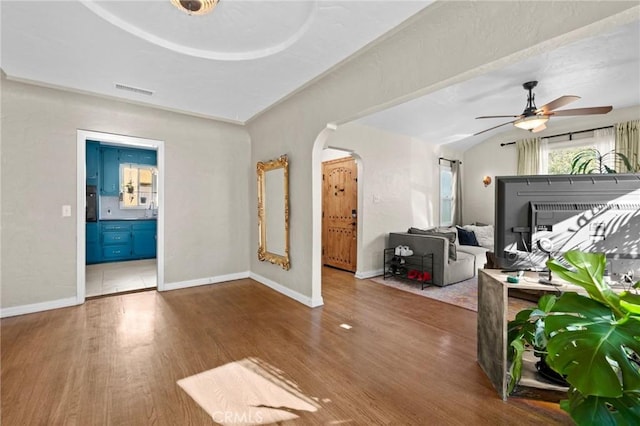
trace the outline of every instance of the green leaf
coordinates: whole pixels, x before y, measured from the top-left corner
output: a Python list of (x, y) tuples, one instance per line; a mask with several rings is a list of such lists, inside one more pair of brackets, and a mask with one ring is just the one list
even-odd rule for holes
[(510, 366), (509, 373), (510, 377), (507, 390), (508, 394), (512, 392), (517, 384), (520, 380), (522, 372), (523, 359), (524, 348), (525, 350), (524, 342), (521, 340), (514, 340), (510, 345), (510, 350), (512, 354), (512, 362)]
[(585, 396), (581, 394), (574, 389), (570, 389), (569, 394), (569, 399), (561, 401), (560, 406), (563, 410), (569, 413), (577, 425), (620, 426), (634, 426), (640, 424), (640, 398), (638, 393), (625, 393), (621, 398), (606, 398), (594, 396)]
[(634, 293), (630, 293), (626, 291), (620, 292), (620, 304), (621, 308), (628, 312), (633, 314), (640, 315), (640, 295)]
[(560, 278), (568, 282), (584, 288), (592, 299), (599, 301), (611, 307), (619, 317), (623, 316), (620, 306), (619, 296), (611, 290), (610, 286), (604, 282), (603, 276), (606, 265), (606, 259), (603, 253), (589, 253), (573, 250), (565, 253), (563, 258), (576, 269), (572, 271), (554, 259), (547, 262), (547, 266)]
[(636, 321), (617, 322), (609, 309), (606, 305), (574, 293), (565, 293), (557, 301), (554, 307), (554, 314), (550, 314), (545, 320), (545, 331), (550, 337), (547, 343), (547, 362), (552, 369), (566, 377), (568, 382), (582, 394), (617, 398), (621, 396), (624, 390), (640, 389), (640, 373), (637, 366), (630, 362), (625, 348), (640, 355), (640, 340), (634, 337), (640, 335), (640, 322)]

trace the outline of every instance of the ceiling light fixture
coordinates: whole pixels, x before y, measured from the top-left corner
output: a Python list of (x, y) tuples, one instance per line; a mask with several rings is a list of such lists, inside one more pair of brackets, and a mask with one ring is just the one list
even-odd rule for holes
[(515, 121), (513, 125), (521, 129), (532, 131), (537, 128), (544, 125), (549, 119), (549, 115), (533, 115), (521, 118)]
[(216, 6), (219, 2), (219, 0), (171, 0), (172, 4), (179, 9), (190, 15), (203, 15), (208, 13), (212, 11)]

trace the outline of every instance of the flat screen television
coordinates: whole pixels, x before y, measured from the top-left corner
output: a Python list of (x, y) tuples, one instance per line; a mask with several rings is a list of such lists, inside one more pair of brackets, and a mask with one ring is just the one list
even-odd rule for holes
[(578, 249), (582, 251), (606, 253), (609, 272), (612, 275), (634, 271), (636, 280), (640, 279), (640, 174), (591, 174), (580, 175), (497, 176), (495, 180), (496, 185), (495, 234), (494, 249), (498, 264), (503, 269), (545, 270), (549, 255), (562, 261), (562, 254), (571, 249)]

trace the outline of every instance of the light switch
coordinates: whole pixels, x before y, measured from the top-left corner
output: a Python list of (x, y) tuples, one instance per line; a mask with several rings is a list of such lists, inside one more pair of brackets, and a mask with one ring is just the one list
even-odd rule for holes
[(62, 208), (62, 217), (70, 217), (71, 215), (71, 206), (69, 205), (63, 205)]

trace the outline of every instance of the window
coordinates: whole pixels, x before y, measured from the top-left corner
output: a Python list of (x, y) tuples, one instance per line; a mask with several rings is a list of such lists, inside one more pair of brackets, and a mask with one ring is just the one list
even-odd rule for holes
[(121, 196), (120, 203), (120, 209), (154, 209), (157, 204), (157, 168), (152, 166), (133, 164), (120, 164), (120, 181), (121, 185), (120, 192)]
[(440, 164), (440, 226), (451, 226), (453, 223), (453, 205), (454, 201), (453, 182), (453, 176), (451, 166)]
[(547, 139), (543, 139), (541, 145), (541, 155), (542, 159), (541, 170), (541, 174), (570, 174), (572, 161), (576, 154), (586, 149), (591, 148), (596, 149), (601, 155), (605, 156), (605, 164), (613, 169), (614, 158), (611, 154), (606, 155), (615, 149), (615, 137), (612, 129), (603, 129), (592, 132), (575, 134), (574, 139), (568, 140), (568, 136), (563, 140), (558, 140), (554, 138), (552, 142)]

